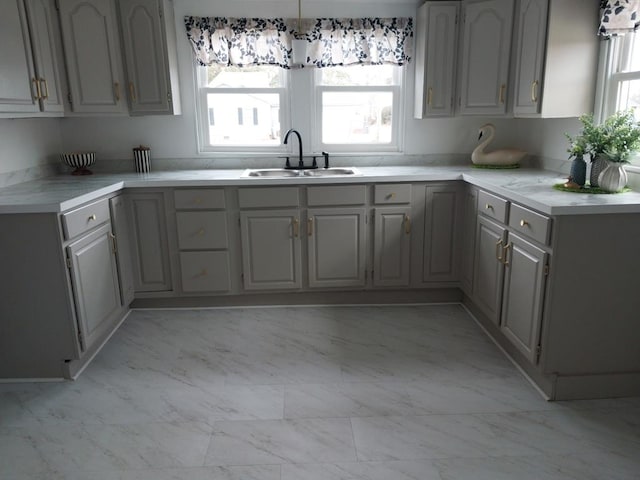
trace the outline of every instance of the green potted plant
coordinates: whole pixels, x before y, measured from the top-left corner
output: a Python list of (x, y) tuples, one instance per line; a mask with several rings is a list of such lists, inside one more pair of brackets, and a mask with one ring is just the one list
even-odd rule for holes
[(586, 173), (587, 167), (583, 156), (588, 153), (588, 144), (584, 135), (580, 134), (573, 137), (566, 133), (565, 134), (569, 142), (569, 147), (567, 150), (570, 155), (569, 158), (573, 158), (571, 166), (569, 181), (574, 183), (581, 187), (585, 186), (586, 180)]
[[(591, 186), (600, 186), (610, 191), (618, 191), (626, 185), (627, 177), (622, 164), (627, 163), (631, 154), (640, 147), (640, 123), (636, 121), (632, 110), (627, 110), (614, 113), (599, 125), (594, 124), (593, 114), (580, 116), (580, 120), (583, 126), (582, 135), (585, 139), (587, 144), (587, 150), (591, 157), (591, 165), (590, 182)], [(606, 186), (600, 185), (600, 176), (609, 165), (611, 169), (606, 176)], [(618, 173), (613, 173), (614, 168)]]

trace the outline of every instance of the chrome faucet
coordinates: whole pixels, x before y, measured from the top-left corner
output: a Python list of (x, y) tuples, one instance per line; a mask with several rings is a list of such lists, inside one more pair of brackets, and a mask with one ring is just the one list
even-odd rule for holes
[(303, 158), (303, 149), (301, 136), (299, 132), (291, 127), (286, 133), (283, 142), (286, 145), (288, 142), (288, 138), (291, 133), (293, 133), (298, 137), (299, 145), (299, 161), (297, 167), (291, 167), (288, 156), (286, 160), (286, 164), (285, 168), (292, 169), (313, 169), (318, 168), (316, 161), (314, 156), (313, 165), (311, 166), (305, 166)]

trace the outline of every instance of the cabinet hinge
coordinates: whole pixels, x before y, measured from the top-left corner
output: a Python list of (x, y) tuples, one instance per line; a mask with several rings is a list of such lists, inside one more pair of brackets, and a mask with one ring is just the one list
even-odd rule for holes
[(374, 271), (372, 268), (371, 273), (371, 279), (373, 282), (374, 278)]
[(237, 220), (238, 225), (239, 229), (241, 226), (241, 220), (239, 216)]
[(550, 272), (550, 268), (549, 264), (546, 264), (544, 267), (544, 275), (547, 276), (548, 276)]
[(71, 269), (72, 267), (72, 262), (70, 258), (68, 257), (67, 256), (66, 261), (67, 268)]
[(539, 343), (536, 347), (536, 364), (539, 360), (541, 355), (541, 346)]
[(72, 99), (72, 95), (70, 91), (69, 91), (67, 95), (68, 103), (71, 104), (73, 103)]
[(59, 1), (60, 0), (55, 0), (54, 5), (56, 10), (58, 11), (60, 10)]
[(171, 92), (168, 92), (167, 95), (167, 99), (170, 104), (172, 101), (172, 96)]

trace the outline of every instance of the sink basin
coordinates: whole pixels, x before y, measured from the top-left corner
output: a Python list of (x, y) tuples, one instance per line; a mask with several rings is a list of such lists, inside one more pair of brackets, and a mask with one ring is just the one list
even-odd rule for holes
[(337, 176), (358, 175), (359, 171), (354, 168), (332, 168), (326, 169), (320, 168), (316, 170), (308, 170), (304, 171), (304, 175), (309, 176), (319, 177), (330, 176)]
[(249, 169), (242, 173), (242, 177), (296, 177), (301, 175), (300, 171), (294, 170), (285, 169), (279, 168), (281, 169), (261, 169), (255, 170)]

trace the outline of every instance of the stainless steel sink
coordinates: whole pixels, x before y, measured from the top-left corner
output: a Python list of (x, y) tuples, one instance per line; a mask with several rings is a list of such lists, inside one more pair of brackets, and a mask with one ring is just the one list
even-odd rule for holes
[(304, 173), (305, 176), (319, 177), (332, 176), (339, 176), (358, 175), (361, 173), (355, 168), (350, 167), (348, 168), (331, 168), (325, 169), (321, 168), (312, 170), (305, 170)]
[(241, 176), (244, 177), (296, 177), (301, 175), (301, 172), (297, 170), (293, 170), (280, 168), (278, 169), (251, 169), (245, 170)]

